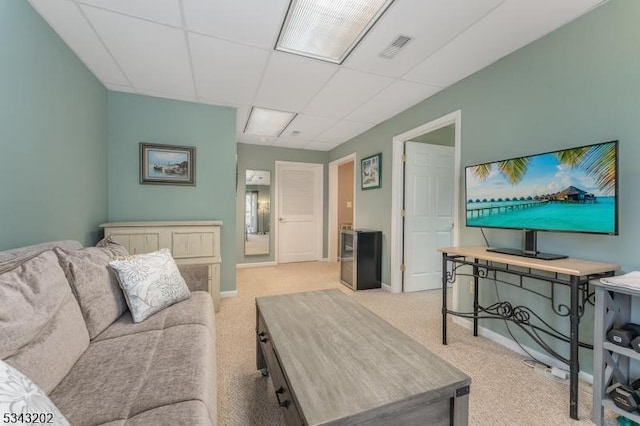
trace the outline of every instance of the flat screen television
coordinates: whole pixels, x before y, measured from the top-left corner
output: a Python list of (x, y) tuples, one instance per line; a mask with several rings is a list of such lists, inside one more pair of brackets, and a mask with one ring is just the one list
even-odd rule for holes
[(527, 156), (468, 166), (465, 171), (466, 223), (468, 227), (520, 229), (525, 231), (525, 249), (489, 249), (498, 252), (548, 259), (562, 258), (567, 256), (537, 252), (536, 231), (547, 231), (618, 235), (618, 140)]

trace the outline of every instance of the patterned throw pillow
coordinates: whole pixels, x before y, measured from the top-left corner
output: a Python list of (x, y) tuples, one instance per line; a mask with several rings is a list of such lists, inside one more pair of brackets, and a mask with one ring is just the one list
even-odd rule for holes
[(165, 308), (190, 297), (190, 292), (173, 259), (168, 249), (162, 249), (156, 252), (132, 256), (128, 258), (109, 262), (110, 267), (114, 269), (123, 292), (134, 322), (140, 322), (157, 312)]
[(5, 424), (50, 424), (58, 426), (69, 426), (69, 423), (43, 391), (28, 378), (0, 359), (0, 423)]

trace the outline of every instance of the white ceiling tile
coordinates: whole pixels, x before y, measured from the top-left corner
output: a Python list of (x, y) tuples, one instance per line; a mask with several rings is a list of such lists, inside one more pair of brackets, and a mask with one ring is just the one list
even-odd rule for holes
[(271, 56), (255, 100), (256, 105), (269, 105), (270, 108), (288, 111), (298, 111), (302, 108), (311, 100), (338, 69), (337, 65), (280, 52), (273, 52)]
[[(374, 69), (377, 74), (399, 77), (410, 70), (505, 0), (403, 0), (394, 2), (345, 62), (347, 67), (365, 71)], [(392, 59), (380, 58), (379, 53), (391, 43), (398, 35), (406, 35), (414, 38)]]
[(307, 114), (333, 118), (341, 118), (348, 114), (367, 101), (387, 86), (393, 82), (394, 79), (342, 68), (333, 77), (325, 86), (321, 92), (304, 108), (303, 112)]
[(187, 48), (183, 31), (91, 7), (82, 6), (86, 15), (128, 77), (135, 89), (143, 91), (150, 91), (159, 92), (184, 98), (194, 98), (194, 88), (189, 64)]
[(274, 137), (268, 137), (256, 135), (244, 134), (240, 134), (238, 140), (239, 142), (244, 143), (259, 145), (265, 145), (270, 146), (275, 142), (276, 138)]
[(541, 37), (575, 17), (585, 10), (602, 0), (568, 0), (564, 1), (544, 0), (537, 1), (523, 0), (508, 0), (446, 46), (423, 62), (403, 77), (406, 79), (436, 86), (446, 87), (462, 79)]
[[(386, 119), (538, 38), (604, 2), (600, 0), (403, 0), (395, 1), (342, 66), (272, 51), (290, 0), (250, 0), (234, 1), (208, 0), (29, 0), (43, 17), (108, 89), (233, 107), (237, 108), (237, 141), (269, 146), (274, 144), (326, 151), (358, 135)], [(299, 113), (279, 139), (242, 134), (251, 105)], [(384, 60), (377, 55), (399, 34), (415, 37), (393, 60)], [(292, 130), (299, 130), (300, 134), (292, 136)]]
[[(308, 141), (314, 139), (321, 134), (337, 123), (337, 120), (329, 118), (312, 116), (304, 114), (299, 114), (285, 130), (278, 139), (285, 140), (289, 140), (294, 141), (304, 139)], [(294, 131), (299, 131), (300, 133), (296, 136), (290, 134)]]
[(440, 91), (442, 89), (436, 87), (398, 80), (388, 87), (365, 104), (346, 117), (347, 120), (375, 123), (379, 123), (401, 112)]
[(344, 142), (360, 134), (374, 126), (373, 124), (350, 121), (342, 120), (325, 132), (316, 138), (315, 141), (323, 142), (340, 143)]
[(288, 0), (249, 0), (237, 1), (183, 0), (186, 22), (189, 30), (270, 49), (274, 48), (289, 2)]
[(277, 147), (288, 148), (300, 149), (304, 149), (309, 145), (310, 141), (306, 140), (294, 141), (287, 141), (279, 139), (277, 139), (273, 144), (273, 146)]
[(328, 151), (339, 145), (340, 143), (319, 142), (311, 141), (306, 147), (306, 149), (310, 150), (323, 151)]
[(31, 4), (43, 15), (49, 24), (103, 84), (108, 85), (114, 85), (129, 86), (129, 83), (121, 71), (83, 15), (77, 5), (66, 0), (31, 0)]
[(160, 23), (176, 26), (182, 26), (181, 12), (178, 0), (83, 0), (77, 0), (81, 3), (95, 6), (109, 10), (119, 12)]
[(189, 38), (198, 96), (209, 101), (242, 104), (252, 104), (262, 74), (268, 60), (269, 52), (265, 50), (238, 44), (206, 36), (190, 33)]

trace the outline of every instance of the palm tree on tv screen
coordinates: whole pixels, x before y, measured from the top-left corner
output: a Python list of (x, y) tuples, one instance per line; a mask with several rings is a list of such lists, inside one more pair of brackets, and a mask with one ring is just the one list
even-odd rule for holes
[[(578, 168), (584, 171), (595, 180), (601, 191), (606, 194), (612, 194), (615, 189), (615, 177), (616, 155), (614, 142), (564, 150), (552, 153), (558, 160), (560, 164), (573, 168)], [(531, 157), (522, 157), (498, 162), (498, 167), (502, 176), (513, 185), (519, 183), (526, 173)], [(492, 166), (491, 162), (471, 167), (472, 172), (480, 181), (484, 181), (489, 176)]]

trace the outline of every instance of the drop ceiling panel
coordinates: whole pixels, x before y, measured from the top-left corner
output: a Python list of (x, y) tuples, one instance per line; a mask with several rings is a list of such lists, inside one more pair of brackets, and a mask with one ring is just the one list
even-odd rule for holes
[(341, 68), (302, 112), (307, 114), (333, 118), (342, 118), (370, 99), (393, 82), (393, 79), (343, 68)]
[(241, 1), (183, 0), (186, 22), (189, 30), (270, 49), (274, 47), (289, 1), (285, 0), (245, 0)]
[(199, 97), (208, 101), (241, 104), (252, 104), (264, 69), (270, 53), (266, 50), (238, 44), (206, 36), (190, 33), (189, 38), (197, 90)]
[[(29, 0), (77, 55), (108, 89), (236, 107), (238, 141), (263, 145), (281, 144), (325, 151), (358, 135), (378, 123), (533, 41), (601, 4), (603, 0), (397, 0), (341, 66), (273, 51), (290, 0)], [(251, 105), (295, 112), (299, 115), (279, 139), (242, 134)], [(415, 37), (393, 60), (384, 60), (377, 56), (400, 33)], [(293, 137), (292, 130), (301, 130)]]
[(135, 89), (145, 92), (147, 91), (185, 98), (195, 99), (195, 96), (184, 33), (183, 31), (118, 14), (87, 6), (81, 6), (86, 15), (128, 77)]
[(272, 146), (280, 147), (285, 148), (304, 149), (308, 146), (310, 142), (306, 140), (294, 141), (287, 141), (279, 139), (276, 139), (273, 144)]
[(334, 148), (339, 145), (339, 143), (321, 142), (310, 142), (306, 147), (306, 149), (310, 150), (323, 151), (328, 151)]
[(242, 143), (271, 146), (276, 139), (273, 137), (264, 137), (256, 135), (241, 134), (238, 140)]
[[(505, 0), (403, 0), (394, 2), (385, 14), (361, 42), (357, 49), (344, 61), (347, 67), (365, 71), (372, 70), (379, 74), (398, 77), (406, 73), (485, 15)], [(414, 38), (392, 59), (380, 58), (379, 53), (401, 34)]]
[(508, 0), (441, 50), (430, 57), (404, 76), (406, 79), (437, 86), (446, 87), (462, 79), (541, 37), (579, 15), (585, 9), (601, 2), (598, 0), (569, 0), (560, 2), (552, 0), (533, 1), (525, 0)]
[(342, 120), (325, 132), (316, 138), (314, 141), (336, 143), (342, 143), (360, 134), (374, 126), (373, 124)]
[(271, 108), (287, 111), (300, 111), (320, 90), (338, 69), (337, 65), (327, 63), (281, 52), (273, 52), (270, 58), (255, 101), (256, 106), (267, 105)]
[(78, 0), (79, 3), (87, 4), (114, 11), (157, 22), (182, 27), (182, 22), (179, 1), (177, 0)]
[[(303, 139), (311, 141), (337, 123), (336, 119), (299, 114), (285, 130), (281, 135), (279, 139), (297, 141)], [(292, 131), (299, 131), (300, 133), (296, 136), (291, 135)]]
[(409, 82), (398, 80), (388, 87), (365, 104), (356, 110), (347, 117), (348, 120), (379, 123), (401, 112), (441, 90), (440, 88)]
[(129, 83), (94, 31), (84, 17), (77, 5), (66, 0), (31, 0), (32, 5), (43, 15), (49, 24), (104, 85), (116, 85), (128, 87)]

